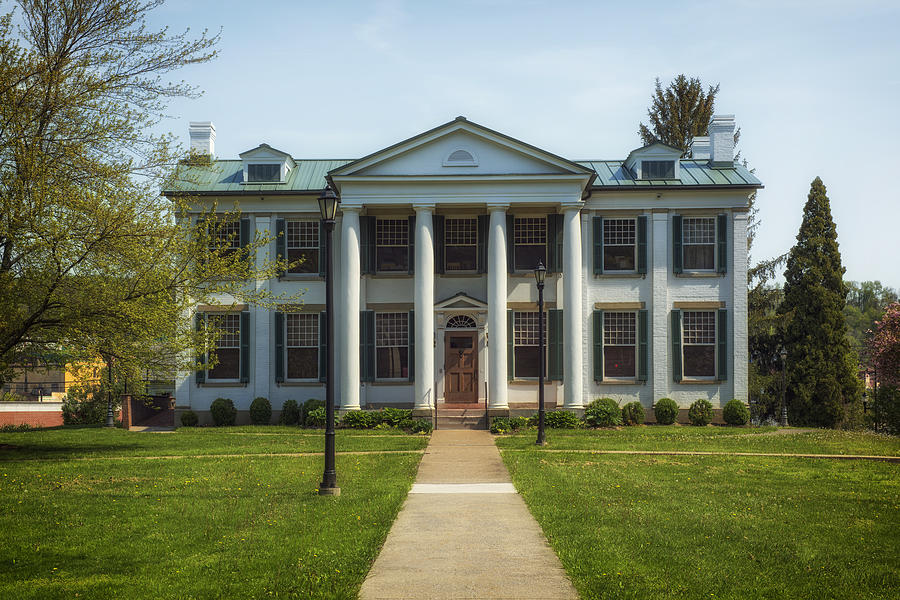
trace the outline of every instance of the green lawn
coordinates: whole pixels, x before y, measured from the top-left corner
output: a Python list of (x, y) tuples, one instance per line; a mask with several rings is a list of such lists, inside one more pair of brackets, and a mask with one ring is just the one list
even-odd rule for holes
[[(631, 456), (542, 451), (533, 446), (533, 432), (497, 439), (498, 446), (523, 450), (502, 452), (514, 481), (584, 598), (894, 598), (900, 585), (900, 465), (895, 463), (822, 459), (739, 457)], [(812, 447), (828, 453), (897, 453), (897, 440), (862, 434), (826, 433), (762, 436), (750, 429), (645, 427), (603, 432), (550, 432), (551, 447), (574, 449), (600, 448), (810, 452)]]
[[(172, 435), (89, 429), (0, 434), (0, 598), (264, 598), (355, 597), (414, 479), (420, 453), (337, 454), (337, 471), (341, 497), (319, 497), (315, 491), (324, 469), (322, 456), (299, 457), (265, 456), (275, 452), (317, 451), (322, 449), (322, 433), (274, 428), (180, 430)], [(375, 436), (355, 431), (337, 431), (337, 449), (370, 451), (424, 448), (426, 436)], [(140, 456), (233, 453), (249, 453), (247, 457), (208, 457), (155, 461)], [(110, 460), (71, 460), (83, 456)]]

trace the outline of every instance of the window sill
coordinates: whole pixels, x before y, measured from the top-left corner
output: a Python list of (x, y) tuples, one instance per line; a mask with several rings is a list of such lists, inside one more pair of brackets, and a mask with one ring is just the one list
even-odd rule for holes
[(221, 382), (217, 381), (211, 382), (207, 381), (207, 382), (198, 384), (198, 387), (213, 388), (220, 388), (239, 387), (243, 388), (248, 387), (248, 383), (236, 381), (232, 382), (225, 381)]
[(308, 380), (306, 381), (290, 381), (276, 382), (276, 386), (281, 387), (320, 387), (326, 384), (317, 380)]
[(373, 274), (372, 273), (368, 274), (371, 278), (379, 278), (390, 279), (394, 278), (401, 279), (412, 279), (415, 277), (414, 274), (410, 274), (407, 272), (402, 272), (398, 271), (396, 272), (390, 271), (384, 272), (380, 271)]
[(647, 382), (634, 379), (604, 379), (602, 380), (594, 380), (596, 384), (603, 385), (643, 385)]
[[(524, 384), (537, 386), (539, 383), (538, 378), (518, 378), (512, 380), (507, 383), (512, 384)], [(545, 386), (558, 383), (560, 383), (555, 380), (545, 379), (544, 384)]]
[(712, 385), (719, 385), (724, 382), (716, 379), (698, 379), (684, 378), (679, 382), (676, 383), (683, 384), (689, 384)]
[(323, 281), (325, 277), (322, 277), (316, 273), (311, 273), (309, 274), (290, 274), (279, 276), (277, 280), (281, 281)]
[(380, 380), (372, 382), (367, 382), (368, 385), (377, 386), (395, 386), (399, 385), (410, 386), (414, 385), (414, 382), (411, 382), (405, 379), (395, 379), (393, 380)]
[(468, 277), (468, 278), (481, 276), (487, 274), (482, 272), (474, 271), (446, 271), (443, 273), (435, 274), (442, 277)]
[[(516, 270), (510, 274), (508, 271), (508, 276), (513, 277), (519, 277), (534, 278), (534, 269), (530, 270)], [(554, 272), (554, 273), (546, 272), (546, 278), (548, 279), (561, 276), (563, 274)]]
[(683, 271), (685, 272), (675, 274), (675, 277), (684, 278), (715, 278), (724, 277), (727, 275), (724, 273), (701, 271)]
[(647, 274), (643, 274), (634, 272), (603, 272), (605, 273), (595, 274), (595, 278), (600, 279), (630, 278), (645, 278)]

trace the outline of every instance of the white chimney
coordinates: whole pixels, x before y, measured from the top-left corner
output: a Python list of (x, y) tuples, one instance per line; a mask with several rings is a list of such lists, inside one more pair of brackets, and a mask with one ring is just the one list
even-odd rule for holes
[(734, 160), (734, 141), (735, 121), (733, 113), (732, 115), (715, 115), (713, 116), (708, 129), (710, 142), (710, 166), (729, 167), (733, 166)]
[(190, 149), (192, 153), (204, 155), (214, 156), (216, 133), (213, 123), (209, 121), (203, 122), (189, 122), (190, 144)]
[(701, 160), (708, 160), (710, 157), (710, 136), (697, 136), (692, 139), (691, 146), (691, 158)]

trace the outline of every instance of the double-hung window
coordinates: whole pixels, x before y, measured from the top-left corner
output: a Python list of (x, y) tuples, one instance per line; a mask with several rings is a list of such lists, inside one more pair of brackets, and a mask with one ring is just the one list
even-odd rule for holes
[(375, 225), (375, 241), (376, 267), (378, 272), (408, 272), (410, 263), (409, 250), (409, 220), (405, 218), (399, 219), (382, 219), (378, 218)]
[(683, 217), (682, 224), (682, 237), (683, 269), (689, 271), (711, 271), (715, 269), (716, 233), (716, 217)]
[(409, 379), (409, 313), (403, 312), (394, 313), (375, 313), (375, 322), (376, 379)]
[(675, 179), (675, 161), (671, 160), (643, 160), (641, 170), (642, 179), (648, 180), (655, 179)]
[(445, 229), (444, 239), (445, 251), (445, 271), (450, 272), (474, 272), (477, 268), (477, 244), (478, 240), (477, 227), (477, 219), (473, 218), (458, 219), (447, 218), (444, 225)]
[(716, 376), (716, 311), (684, 311), (682, 318), (682, 328), (683, 376), (693, 378), (712, 378)]
[(319, 274), (319, 233), (320, 223), (316, 220), (290, 220), (285, 222), (285, 228), (287, 259), (289, 266), (287, 272), (294, 274)]
[(286, 331), (286, 346), (287, 378), (296, 380), (301, 379), (309, 380), (318, 378), (319, 358), (319, 324), (320, 318), (318, 313), (289, 313), (285, 315)]
[[(520, 312), (516, 311), (513, 316), (514, 374), (515, 378), (539, 378), (541, 367), (540, 361), (539, 330), (539, 312)], [(546, 343), (546, 330), (547, 320), (545, 314), (545, 345)]]
[(241, 244), (241, 224), (240, 220), (234, 219), (228, 219), (209, 224), (209, 248), (212, 253), (215, 253), (224, 258), (232, 255), (240, 250)]
[(603, 218), (603, 272), (633, 272), (636, 268), (637, 241), (636, 230), (636, 218)]
[(514, 222), (514, 268), (518, 271), (532, 271), (540, 262), (547, 266), (547, 221), (545, 217), (515, 217)]
[(215, 351), (216, 363), (214, 367), (207, 369), (206, 380), (239, 381), (241, 374), (241, 315), (236, 313), (226, 313), (224, 314), (207, 314), (207, 321), (209, 328), (215, 330), (219, 335), (216, 341)]
[(617, 312), (603, 311), (603, 356), (604, 360), (603, 373), (606, 378), (634, 378), (636, 374), (637, 335), (636, 312)]
[(281, 179), (281, 164), (251, 164), (247, 165), (248, 182), (279, 182)]

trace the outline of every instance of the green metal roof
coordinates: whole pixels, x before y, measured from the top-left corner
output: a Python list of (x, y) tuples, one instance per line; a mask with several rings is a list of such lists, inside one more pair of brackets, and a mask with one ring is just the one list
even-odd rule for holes
[(331, 170), (353, 161), (347, 159), (295, 160), (297, 166), (291, 169), (285, 182), (281, 183), (243, 183), (243, 162), (239, 160), (216, 160), (210, 165), (180, 165), (178, 172), (177, 179), (173, 190), (164, 190), (164, 195), (191, 194), (215, 195), (256, 194), (263, 192), (270, 194), (291, 194), (322, 191), (326, 184), (325, 175)]
[[(353, 159), (295, 160), (297, 166), (291, 170), (286, 181), (282, 183), (243, 183), (242, 160), (216, 160), (209, 166), (180, 166), (175, 190), (165, 190), (164, 195), (191, 194), (209, 195), (268, 194), (292, 194), (321, 191), (325, 186), (328, 172), (353, 162)], [(680, 159), (680, 180), (639, 180), (626, 168), (623, 160), (599, 160), (577, 161), (579, 165), (592, 169), (598, 174), (592, 186), (594, 190), (655, 188), (762, 187), (762, 182), (741, 165), (723, 168), (710, 167), (707, 160)]]
[(680, 180), (645, 180), (635, 179), (634, 174), (624, 166), (624, 160), (576, 161), (580, 164), (594, 169), (598, 176), (593, 185), (593, 189), (624, 189), (678, 187), (752, 187), (757, 188), (762, 187), (762, 182), (744, 167), (736, 164), (732, 167), (710, 167), (707, 160), (680, 159)]

